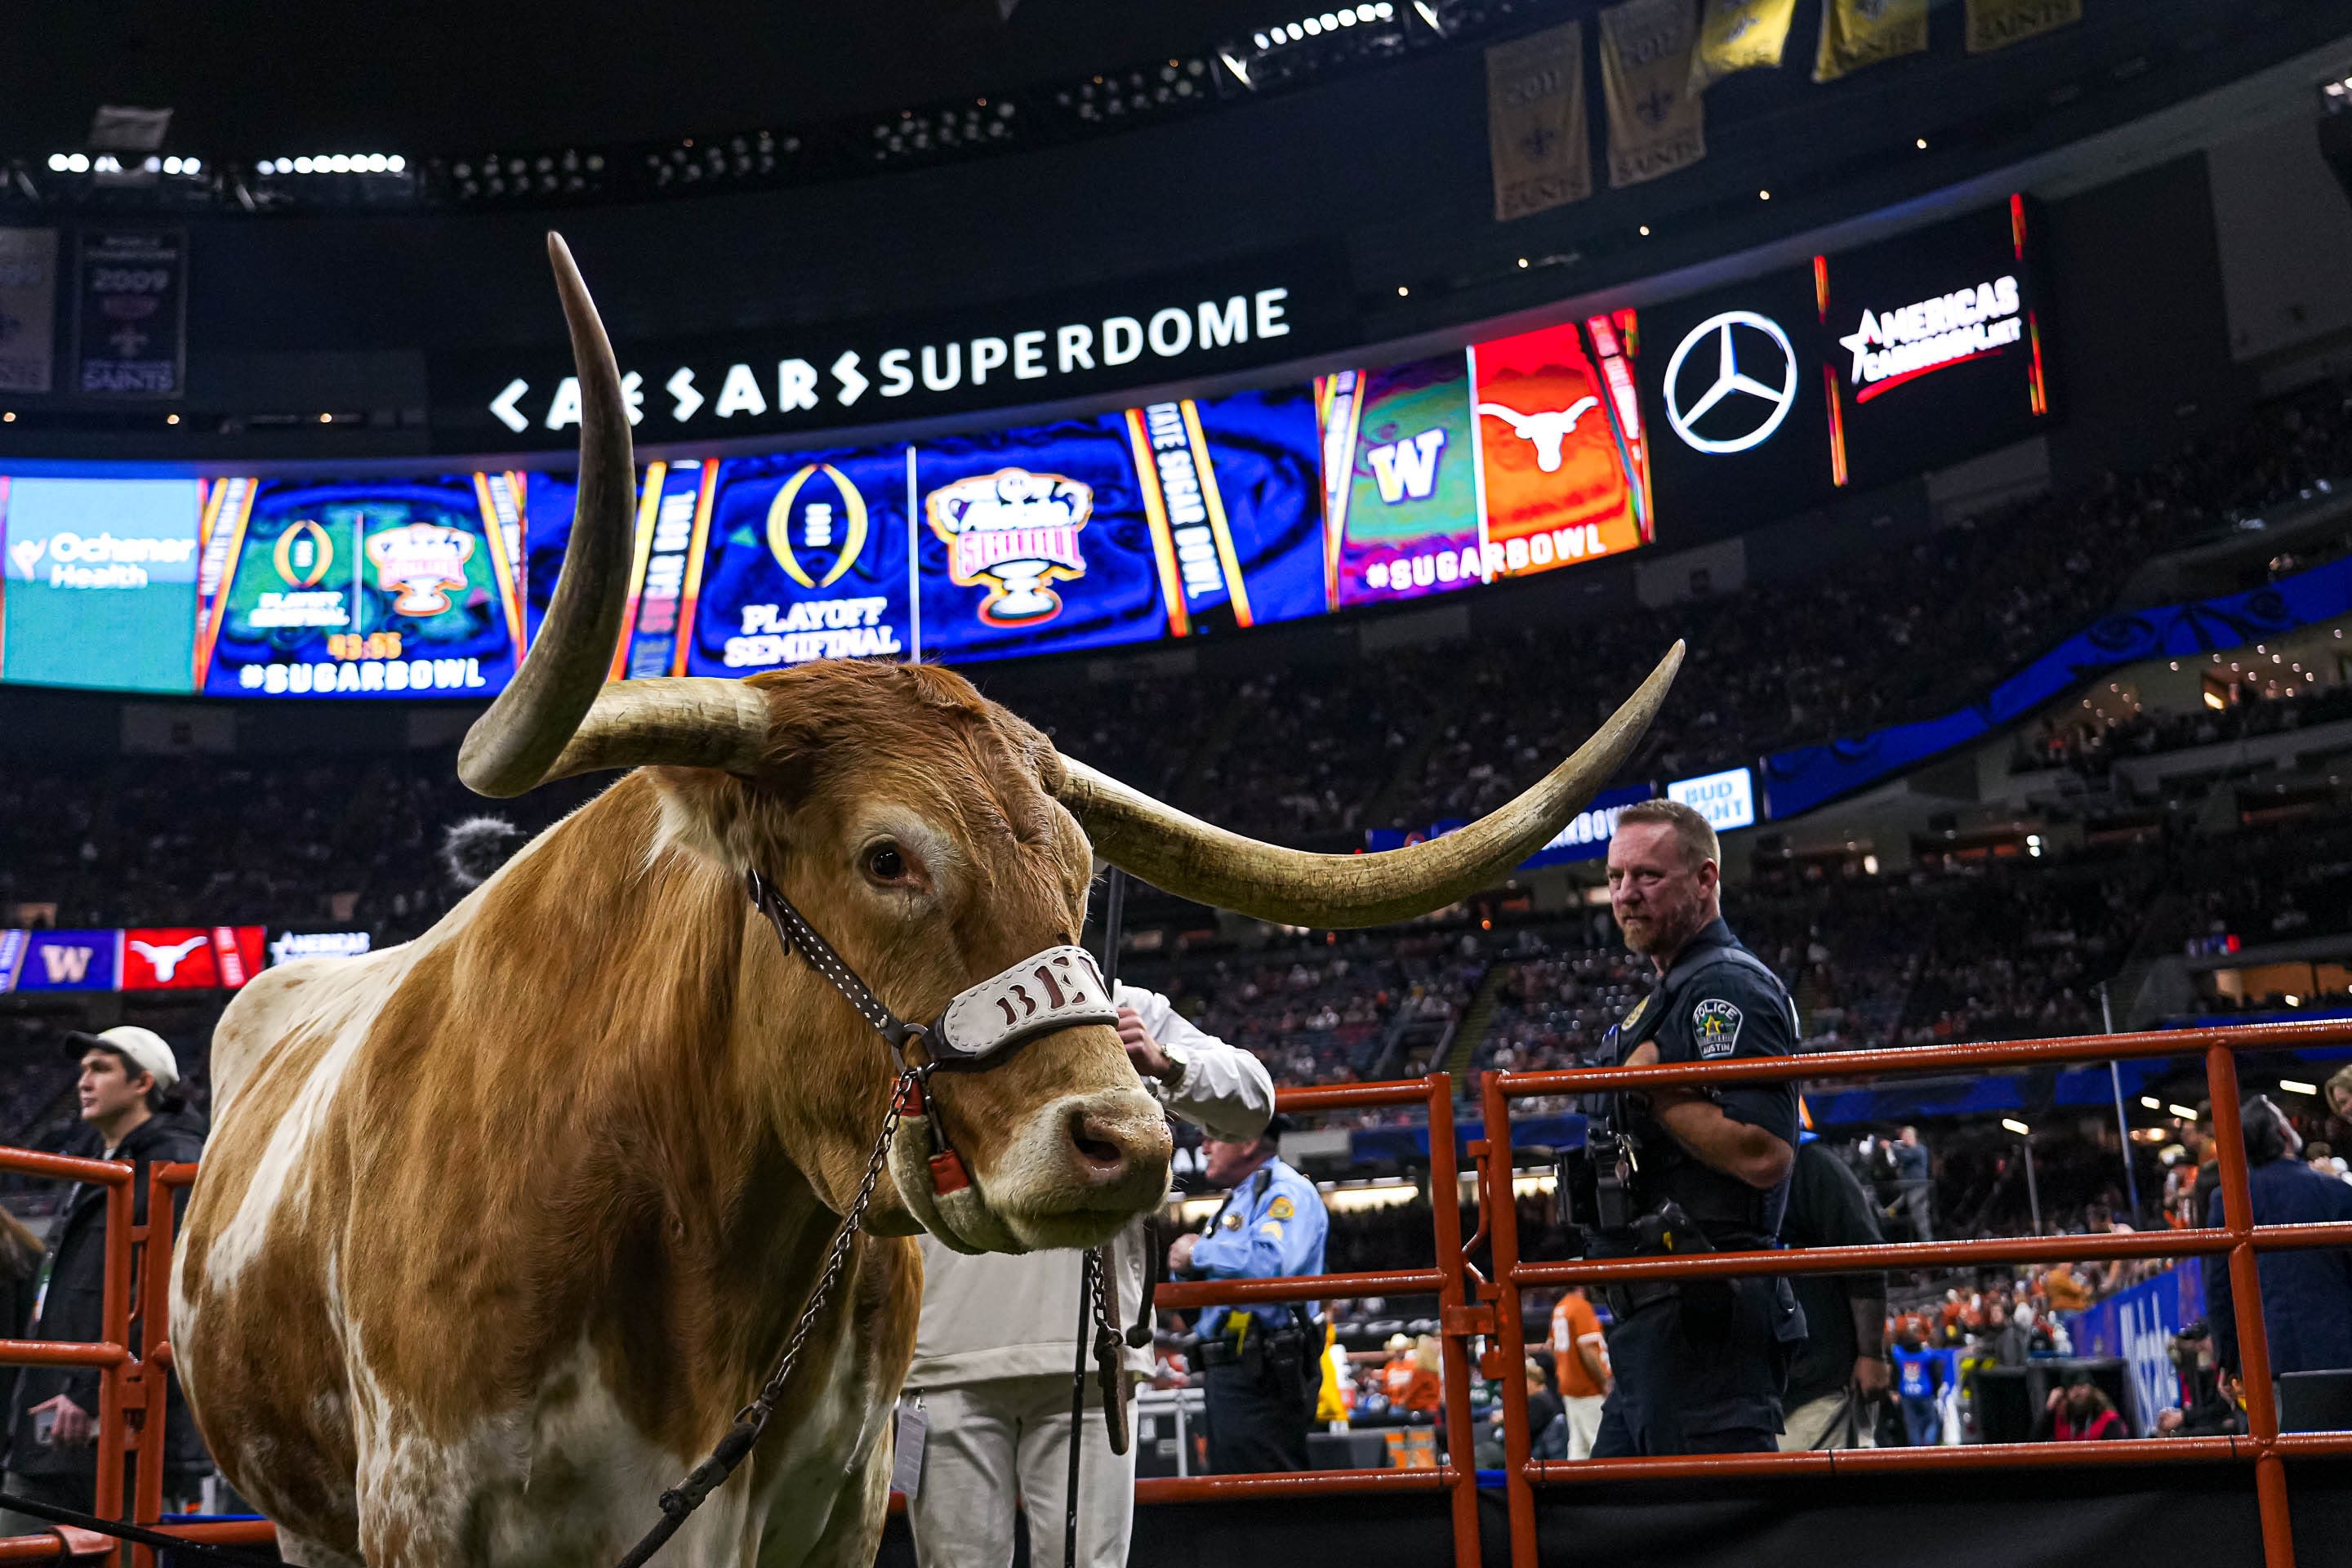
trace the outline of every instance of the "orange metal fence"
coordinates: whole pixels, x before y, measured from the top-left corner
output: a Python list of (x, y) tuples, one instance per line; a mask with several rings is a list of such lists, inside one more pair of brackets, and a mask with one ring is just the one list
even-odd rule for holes
[[(1477, 1568), (1481, 1552), (1470, 1390), (1474, 1344), (1481, 1373), (1499, 1385), (1512, 1568), (1537, 1568), (1535, 1487), (1612, 1480), (2213, 1461), (2252, 1465), (2267, 1568), (2294, 1568), (2284, 1458), (2352, 1454), (2352, 1433), (2281, 1434), (2273, 1391), (2256, 1260), (2261, 1251), (2352, 1247), (2352, 1224), (2255, 1226), (2241, 1128), (2238, 1052), (2352, 1045), (2352, 1023), (2264, 1026), (1651, 1067), (1482, 1075), (1483, 1137), (1472, 1141), (1477, 1229), (1462, 1235), (1452, 1080), (1445, 1073), (1399, 1082), (1283, 1089), (1277, 1105), (1288, 1113), (1417, 1105), (1428, 1114), (1435, 1264), (1431, 1268), (1337, 1275), (1161, 1284), (1155, 1303), (1165, 1310), (1422, 1293), (1438, 1298), (1446, 1458), (1435, 1470), (1373, 1469), (1139, 1479), (1138, 1502), (1178, 1502), (1342, 1493), (1430, 1491), (1447, 1495), (1457, 1568)], [(2236, 1312), (2248, 1436), (1557, 1462), (1533, 1460), (1524, 1365), (1523, 1288), (1655, 1279), (1843, 1272), (1938, 1266), (2191, 1256), (2226, 1257)], [(2226, 1218), (2221, 1229), (2005, 1238), (1544, 1263), (1520, 1260), (1510, 1110), (1521, 1099), (1701, 1083), (1814, 1080), (2189, 1055), (2205, 1058)], [(195, 1165), (152, 1167), (146, 1222), (134, 1226), (131, 1166), (0, 1148), (0, 1169), (103, 1185), (108, 1207), (101, 1341), (91, 1345), (0, 1340), (0, 1364), (86, 1364), (100, 1370), (95, 1514), (120, 1519), (129, 1474), (131, 1520), (191, 1540), (264, 1546), (275, 1538), (265, 1521), (160, 1527), (173, 1194), (194, 1181)], [(107, 1555), (117, 1544), (96, 1533), (64, 1527), (46, 1534), (0, 1539), (0, 1564)], [(138, 1547), (134, 1568), (155, 1568), (150, 1551)], [(1486, 1245), (1491, 1275), (1470, 1261)]]
[[(1481, 1204), (1492, 1230), (1494, 1279), (1480, 1292), (1494, 1300), (1503, 1363), (1517, 1367), (1524, 1354), (1519, 1294), (1524, 1286), (2105, 1258), (2226, 1256), (2235, 1312), (2248, 1430), (2246, 1437), (2121, 1440), (2091, 1445), (2023, 1444), (1681, 1458), (1643, 1458), (1562, 1463), (1532, 1461), (1524, 1384), (1502, 1379), (1508, 1512), (1513, 1568), (1536, 1568), (1534, 1485), (1742, 1474), (1770, 1476), (2094, 1463), (2236, 1460), (2252, 1465), (2267, 1568), (2294, 1568), (2283, 1456), (2352, 1453), (2352, 1434), (2280, 1435), (2256, 1265), (2259, 1251), (2352, 1245), (2352, 1224), (2255, 1226), (2240, 1116), (2237, 1052), (2352, 1045), (2352, 1026), (2340, 1022), (2136, 1034), (1638, 1068), (1486, 1075), (1482, 1086), (1486, 1137), (1472, 1149), (1480, 1173)], [(1947, 1070), (2192, 1055), (2204, 1057), (2226, 1220), (2222, 1229), (1723, 1253), (1690, 1258), (1522, 1263), (1511, 1195), (1510, 1104), (1515, 1099), (1681, 1085), (1836, 1079)]]

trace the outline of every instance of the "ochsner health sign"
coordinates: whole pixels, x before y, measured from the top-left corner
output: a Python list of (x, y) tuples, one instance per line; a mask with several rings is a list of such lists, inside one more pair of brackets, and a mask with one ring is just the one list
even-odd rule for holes
[(169, 692), (192, 689), (200, 489), (194, 479), (109, 479), (0, 477), (0, 678), (14, 682)]

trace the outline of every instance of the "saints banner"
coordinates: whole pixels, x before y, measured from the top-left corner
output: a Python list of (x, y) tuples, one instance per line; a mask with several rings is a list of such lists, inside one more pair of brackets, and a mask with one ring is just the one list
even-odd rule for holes
[(1928, 46), (1928, 0), (1824, 0), (1813, 80), (1826, 82), (1898, 56), (1926, 51)]
[(52, 390), (58, 234), (55, 229), (0, 228), (0, 392), (46, 394)]
[(1796, 0), (1706, 0), (1697, 47), (1692, 59), (1691, 91), (1700, 92), (1714, 80), (1738, 71), (1753, 68), (1777, 68), (1781, 64), (1787, 39), (1792, 25)]
[(1973, 53), (1990, 51), (2082, 20), (2082, 0), (1967, 0), (1966, 12), (1967, 51)]
[(1611, 186), (1621, 187), (1644, 182), (1690, 167), (1706, 155), (1702, 99), (1691, 89), (1691, 60), (1697, 36), (1697, 0), (1630, 0), (1601, 12), (1601, 70), (1610, 131), (1609, 161)]
[(1490, 146), (1496, 219), (1506, 221), (1583, 199), (1591, 193), (1591, 178), (1584, 106), (1580, 23), (1571, 22), (1486, 50)]

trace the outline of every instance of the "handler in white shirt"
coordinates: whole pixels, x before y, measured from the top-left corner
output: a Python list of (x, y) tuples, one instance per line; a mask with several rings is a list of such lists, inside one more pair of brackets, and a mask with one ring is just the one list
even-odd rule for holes
[[(920, 1406), (925, 1433), (919, 1483), (908, 1507), (913, 1542), (921, 1568), (1007, 1568), (1013, 1552), (1015, 1497), (1028, 1516), (1031, 1560), (1039, 1568), (1061, 1568), (1078, 1289), (1083, 1253), (1064, 1250), (1019, 1255), (960, 1255), (926, 1236), (920, 1238), (926, 1274), (919, 1338), (904, 1398)], [(1251, 1142), (1262, 1134), (1275, 1110), (1271, 1077), (1255, 1058), (1197, 1029), (1157, 994), (1122, 984), (1115, 988), (1120, 1033), (1132, 1062), (1166, 1109), (1223, 1141)], [(1126, 1456), (1111, 1451), (1089, 1355), (1078, 1520), (1079, 1558), (1085, 1564), (1122, 1568), (1128, 1559), (1136, 1463), (1131, 1424)], [(1144, 1279), (1144, 1222), (1139, 1218), (1111, 1246), (1120, 1324), (1134, 1322)], [(1131, 1380), (1151, 1375), (1153, 1353), (1149, 1348), (1124, 1352)]]

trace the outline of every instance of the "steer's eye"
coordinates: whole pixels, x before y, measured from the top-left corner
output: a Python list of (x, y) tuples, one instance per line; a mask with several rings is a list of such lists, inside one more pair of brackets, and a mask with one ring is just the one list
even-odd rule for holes
[(896, 844), (886, 841), (874, 846), (866, 851), (866, 865), (868, 874), (877, 881), (893, 882), (906, 879), (908, 868), (903, 853)]

